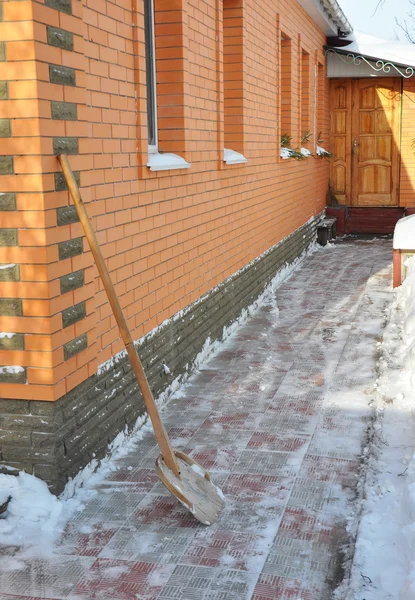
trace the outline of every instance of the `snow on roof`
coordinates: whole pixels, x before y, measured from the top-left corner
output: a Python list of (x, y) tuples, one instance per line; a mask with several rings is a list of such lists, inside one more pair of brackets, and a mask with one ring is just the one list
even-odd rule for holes
[(336, 49), (344, 53), (351, 53), (364, 56), (364, 57), (393, 63), (397, 65), (415, 67), (415, 44), (397, 42), (386, 39), (380, 38), (360, 32), (355, 30), (344, 39), (351, 40), (351, 44)]

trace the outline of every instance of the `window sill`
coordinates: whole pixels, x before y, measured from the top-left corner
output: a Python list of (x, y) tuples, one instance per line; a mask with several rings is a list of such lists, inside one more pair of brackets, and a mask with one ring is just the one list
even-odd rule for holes
[(224, 151), (224, 157), (223, 159), (226, 164), (231, 164), (229, 165), (238, 164), (244, 164), (248, 162), (248, 161), (243, 155), (243, 154), (237, 152), (230, 149), (225, 148)]
[(150, 154), (148, 156), (147, 168), (148, 166), (151, 171), (159, 171), (179, 169), (187, 169), (191, 167), (191, 163), (186, 162), (183, 158), (175, 154), (171, 153), (158, 153)]

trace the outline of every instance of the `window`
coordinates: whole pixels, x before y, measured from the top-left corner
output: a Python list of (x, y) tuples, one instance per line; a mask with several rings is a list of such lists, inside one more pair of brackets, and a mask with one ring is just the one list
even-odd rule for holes
[(281, 35), (281, 80), (281, 136), (287, 135), (292, 136), (292, 80), (292, 42), (290, 38), (283, 33)]
[(243, 156), (244, 148), (244, 76), (243, 11), (243, 0), (223, 0), (223, 69), (224, 91), (224, 161), (228, 164), (237, 164), (246, 163), (247, 159)]
[[(185, 51), (185, 41), (183, 37), (183, 31), (185, 20), (185, 11), (179, 8), (173, 11), (170, 5), (162, 0), (144, 0), (144, 13), (146, 72), (147, 118), (148, 130), (148, 160), (147, 165), (151, 171), (169, 171), (173, 169), (188, 168), (192, 165), (181, 156), (185, 153), (185, 112), (184, 75), (186, 68), (184, 57)], [(174, 35), (169, 34), (171, 29), (175, 29), (178, 33)], [(156, 24), (158, 16), (162, 26)], [(174, 75), (174, 85), (170, 78)]]
[(324, 108), (325, 75), (324, 66), (319, 62), (316, 69), (316, 96), (315, 125), (315, 129), (316, 133), (315, 136), (316, 146), (322, 143), (323, 141), (321, 138), (323, 130), (325, 129), (324, 117), (325, 113)]
[(314, 132), (310, 132), (310, 56), (306, 51), (302, 50), (301, 59), (301, 130), (300, 132), (302, 145), (306, 147), (309, 140), (303, 137)]
[(156, 78), (155, 40), (154, 33), (154, 0), (145, 0), (144, 7), (145, 31), (146, 72), (147, 106), (148, 139), (149, 153), (155, 153), (158, 149), (157, 113)]

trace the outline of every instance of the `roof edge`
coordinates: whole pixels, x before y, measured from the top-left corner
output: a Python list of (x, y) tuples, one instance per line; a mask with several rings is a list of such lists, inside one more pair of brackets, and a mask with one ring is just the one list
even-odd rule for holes
[(336, 0), (298, 0), (299, 3), (323, 32), (327, 36), (339, 35), (344, 36), (352, 32), (353, 28), (339, 4)]

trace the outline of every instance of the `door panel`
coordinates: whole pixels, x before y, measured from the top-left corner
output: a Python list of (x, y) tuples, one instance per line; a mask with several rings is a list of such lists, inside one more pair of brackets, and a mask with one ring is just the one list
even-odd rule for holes
[(331, 148), (333, 148), (334, 156), (331, 161), (331, 184), (333, 192), (340, 203), (349, 204), (351, 189), (351, 79), (339, 79), (331, 81)]
[(359, 206), (396, 206), (398, 202), (399, 168), (400, 124), (400, 79), (396, 78), (370, 80), (364, 79), (352, 81), (352, 171), (351, 204)]

